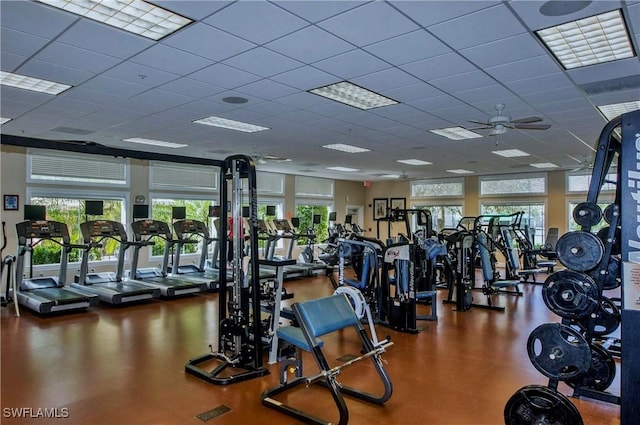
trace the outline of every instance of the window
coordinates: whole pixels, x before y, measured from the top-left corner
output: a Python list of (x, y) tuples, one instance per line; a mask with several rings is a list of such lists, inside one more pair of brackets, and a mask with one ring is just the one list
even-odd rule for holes
[(70, 184), (78, 186), (115, 186), (124, 187), (129, 185), (129, 165), (128, 160), (120, 158), (114, 158), (106, 156), (75, 153), (71, 157), (68, 153), (43, 150), (29, 150), (27, 157), (27, 183), (58, 184)]
[(481, 215), (506, 215), (515, 213), (519, 211), (524, 211), (524, 214), (521, 225), (523, 226), (528, 225), (530, 234), (534, 240), (534, 244), (538, 245), (544, 243), (544, 238), (546, 234), (545, 219), (545, 206), (543, 202), (521, 202), (523, 203), (493, 204), (481, 204)]
[(190, 192), (212, 192), (217, 190), (219, 175), (219, 168), (210, 166), (170, 163), (171, 162), (152, 161), (150, 164), (150, 172), (149, 181), (151, 190), (173, 190), (183, 189)]
[(464, 179), (447, 179), (445, 180), (431, 180), (411, 181), (411, 198), (417, 198), (444, 197), (464, 197)]
[[(296, 212), (295, 216), (299, 219), (299, 225), (297, 229), (298, 233), (304, 233), (312, 228), (316, 235), (316, 243), (324, 241), (328, 236), (329, 223), (328, 220), (330, 211), (332, 211), (332, 205), (317, 203), (298, 203), (296, 206)], [(313, 222), (314, 215), (320, 215), (320, 224), (314, 224)], [(307, 243), (307, 238), (300, 238), (297, 242), (299, 245)]]
[(329, 198), (333, 198), (334, 194), (334, 181), (330, 179), (317, 178), (313, 177), (295, 176), (295, 191), (297, 197)]
[[(580, 201), (576, 200), (570, 200), (568, 206), (568, 214), (569, 220), (568, 227), (569, 231), (573, 231), (580, 230), (581, 226), (576, 223), (573, 217), (573, 212), (575, 208), (579, 203), (584, 202), (584, 200)], [(591, 232), (595, 233), (607, 225), (607, 224), (603, 219), (596, 225), (591, 228)], [(613, 202), (612, 198), (609, 202), (602, 201), (597, 203), (600, 208), (603, 212), (609, 204)]]
[(261, 195), (284, 195), (284, 182), (285, 178), (284, 174), (257, 171), (256, 174), (257, 192)]
[(523, 194), (546, 194), (546, 174), (530, 174), (528, 175), (502, 176), (480, 177), (480, 195), (500, 195)]
[[(577, 173), (575, 172), (567, 172), (567, 193), (584, 193), (588, 192), (591, 183), (592, 175), (590, 172)], [(605, 182), (602, 187), (601, 192), (610, 192), (615, 191), (616, 188), (617, 174), (613, 173), (608, 173), (605, 178)]]
[[(107, 194), (97, 197), (95, 191), (90, 195), (83, 196), (82, 194), (53, 196), (49, 194), (35, 192), (30, 195), (30, 204), (35, 205), (45, 205), (47, 212), (47, 219), (66, 223), (69, 231), (71, 243), (83, 243), (80, 231), (80, 223), (88, 220), (103, 219), (125, 222), (124, 196), (117, 198), (113, 197), (109, 199)], [(45, 241), (35, 246), (33, 250), (33, 265), (57, 264), (61, 262), (61, 247), (57, 244), (49, 241)], [(99, 261), (116, 260), (119, 244), (113, 240), (105, 240), (101, 250), (95, 249), (90, 250), (90, 261)], [(103, 215), (98, 217), (85, 215), (85, 200), (103, 200)], [(69, 255), (69, 262), (79, 262), (82, 254), (80, 249), (72, 249)]]
[[(433, 230), (437, 232), (445, 228), (455, 228), (462, 217), (463, 209), (463, 205), (421, 205), (419, 204), (414, 206), (415, 209), (426, 209), (430, 211), (432, 219), (432, 224)], [(413, 223), (415, 229), (416, 223)]]

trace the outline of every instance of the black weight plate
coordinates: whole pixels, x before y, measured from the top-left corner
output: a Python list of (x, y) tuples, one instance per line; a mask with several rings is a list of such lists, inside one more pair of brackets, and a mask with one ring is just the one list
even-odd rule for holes
[[(604, 296), (602, 296), (598, 307), (592, 315), (595, 315), (595, 320), (592, 332), (593, 336), (605, 336), (610, 334), (617, 330), (621, 321), (621, 315), (618, 308), (611, 299)], [(577, 323), (580, 328), (584, 331), (588, 331), (591, 326), (590, 323), (592, 318), (591, 315), (588, 317), (580, 319)]]
[[(614, 256), (611, 256), (608, 263), (603, 284), (603, 290), (612, 290), (617, 288), (621, 285), (622, 281), (621, 268), (621, 262), (619, 258)], [(597, 283), (599, 278), (601, 270), (598, 269), (591, 272), (591, 275)]]
[(557, 380), (564, 380), (574, 378), (584, 373), (589, 369), (591, 362), (591, 353), (588, 343), (580, 333), (572, 327), (559, 323), (548, 323), (539, 326), (531, 332), (527, 342), (527, 352), (532, 363), (536, 369), (549, 378)]
[(577, 385), (598, 391), (604, 391), (610, 386), (614, 379), (616, 374), (616, 363), (611, 353), (599, 345), (592, 344), (591, 349), (592, 361), (589, 369), (584, 376), (565, 381), (571, 387), (575, 389)]
[[(613, 236), (613, 240), (611, 242), (611, 255), (619, 255), (621, 251), (621, 246), (620, 242), (621, 238), (621, 232), (620, 228), (616, 228)], [(596, 235), (603, 243), (606, 248), (608, 242), (608, 238), (610, 229), (610, 226), (605, 226), (598, 231)]]
[(573, 211), (573, 217), (576, 223), (582, 226), (590, 227), (595, 225), (599, 223), (602, 218), (602, 210), (597, 204), (588, 202), (584, 202), (577, 204)]
[(530, 385), (522, 388), (512, 395), (505, 405), (504, 414), (505, 425), (583, 425), (583, 421), (579, 412), (570, 400), (560, 393), (547, 387), (538, 385)]
[(604, 252), (604, 247), (601, 240), (595, 235), (589, 232), (583, 231), (574, 231), (563, 234), (558, 240), (556, 244), (556, 253), (559, 261), (566, 267), (572, 270), (583, 272), (594, 269), (601, 262)]
[(552, 274), (545, 280), (542, 291), (543, 299), (549, 310), (561, 317), (569, 319), (577, 319), (585, 317), (592, 313), (598, 305), (599, 291), (596, 283), (592, 277), (588, 275), (570, 270), (561, 270)]
[(604, 209), (603, 214), (603, 218), (607, 224), (611, 224), (616, 204), (610, 204)]

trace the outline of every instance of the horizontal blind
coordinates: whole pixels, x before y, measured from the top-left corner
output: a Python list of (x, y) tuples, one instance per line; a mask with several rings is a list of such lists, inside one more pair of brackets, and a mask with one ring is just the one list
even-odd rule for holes
[(334, 190), (334, 182), (332, 179), (328, 179), (300, 176), (295, 176), (295, 186), (296, 196), (298, 196), (328, 198), (333, 198)]
[(455, 196), (462, 197), (464, 194), (464, 179), (450, 179), (446, 180), (423, 180), (411, 182), (411, 198), (444, 197), (451, 197)]
[(528, 175), (519, 175), (483, 177), (480, 178), (480, 195), (499, 195), (522, 194), (546, 194), (546, 174), (530, 174)]
[(280, 195), (284, 194), (284, 175), (282, 174), (266, 172), (257, 171), (256, 176), (257, 190), (259, 194), (267, 194)]
[(28, 156), (29, 179), (32, 181), (56, 183), (65, 182), (72, 182), (78, 185), (91, 185), (95, 184), (124, 186), (128, 184), (128, 160), (121, 158), (114, 158), (106, 156), (75, 153), (31, 150)]
[(217, 187), (219, 175), (219, 168), (210, 166), (200, 166), (185, 164), (178, 164), (156, 161), (150, 162), (150, 189), (169, 189), (173, 190), (178, 189), (192, 191), (215, 191)]

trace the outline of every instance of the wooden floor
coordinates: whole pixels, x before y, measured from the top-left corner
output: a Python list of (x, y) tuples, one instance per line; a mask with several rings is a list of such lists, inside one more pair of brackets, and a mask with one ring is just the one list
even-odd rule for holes
[[(294, 419), (262, 406), (259, 394), (279, 383), (278, 365), (269, 365), (270, 375), (226, 386), (211, 385), (183, 372), (186, 360), (208, 352), (208, 344), (217, 345), (217, 294), (206, 294), (173, 300), (154, 301), (127, 307), (95, 307), (86, 312), (48, 317), (40, 317), (24, 309), (21, 318), (14, 317), (12, 309), (3, 308), (1, 312), (1, 424), (75, 424), (80, 425), (119, 424), (204, 424), (195, 416), (220, 406), (227, 406), (229, 411), (206, 422), (211, 425), (294, 424)], [(522, 284), (523, 297), (499, 296), (495, 302), (506, 307), (506, 313), (474, 308), (466, 312), (455, 312), (452, 305), (438, 304), (438, 322), (420, 322), (424, 329), (417, 335), (405, 334), (379, 327), (378, 336), (391, 335), (394, 344), (384, 356), (394, 389), (393, 397), (382, 407), (347, 399), (352, 424), (502, 424), (504, 404), (516, 390), (528, 384), (547, 384), (546, 380), (531, 364), (526, 353), (526, 341), (531, 330), (542, 323), (560, 321), (543, 304), (540, 285)], [(586, 399), (571, 399), (581, 413), (585, 424), (619, 424), (619, 406)], [(292, 394), (289, 399), (334, 421), (338, 418), (325, 390), (310, 387)], [(288, 292), (295, 294), (295, 301), (315, 298), (333, 292), (327, 277), (285, 282)], [(358, 347), (345, 335), (336, 334), (325, 340), (325, 347), (334, 359), (347, 354), (358, 354)], [(371, 384), (370, 362), (362, 362), (340, 374), (340, 381)], [(37, 415), (40, 408), (57, 408), (58, 419), (12, 418), (12, 409), (31, 408), (31, 415)], [(609, 391), (619, 394), (619, 381), (617, 377)], [(310, 357), (306, 363), (310, 373), (317, 370)], [(568, 396), (571, 390), (562, 383), (559, 389)], [(484, 303), (484, 296), (479, 292), (473, 299)], [(439, 295), (441, 299), (447, 295), (443, 290)]]

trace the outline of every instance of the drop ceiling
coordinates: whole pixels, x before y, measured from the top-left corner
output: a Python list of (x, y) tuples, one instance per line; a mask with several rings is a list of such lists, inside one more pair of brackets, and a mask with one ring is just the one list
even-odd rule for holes
[[(540, 9), (546, 2), (530, 1), (285, 1), (164, 1), (155, 3), (194, 22), (158, 42), (33, 1), (1, 1), (1, 70), (73, 86), (57, 96), (4, 86), (0, 87), (0, 116), (11, 119), (0, 127), (2, 134), (59, 140), (82, 140), (114, 147), (217, 159), (240, 153), (266, 159), (273, 155), (290, 161), (260, 160), (260, 170), (353, 180), (379, 180), (390, 174), (406, 175), (412, 179), (456, 176), (446, 170), (465, 169), (479, 175), (540, 171), (531, 163), (554, 163), (561, 169), (577, 168), (591, 153), (606, 120), (596, 106), (640, 100), (640, 62), (637, 56), (566, 71), (535, 35), (536, 30), (617, 9), (622, 11), (635, 53), (640, 47), (640, 1), (584, 1), (582, 10), (541, 14)], [(506, 106), (503, 113), (514, 118), (537, 116), (552, 127), (544, 131), (514, 129), (493, 137), (488, 130), (475, 130), (484, 137), (454, 141), (432, 133), (428, 130), (452, 127), (475, 128), (469, 120), (485, 121), (495, 114), (498, 102)], [(345, 80), (400, 102), (391, 106), (362, 110), (312, 94), (309, 90)], [(193, 123), (210, 115), (270, 128), (264, 131), (248, 133)], [(155, 139), (189, 146), (177, 149), (134, 144), (122, 140), (131, 138)], [(330, 144), (348, 144), (369, 150), (355, 155), (321, 147)], [(517, 149), (530, 153), (528, 157), (502, 158), (491, 151)], [(224, 97), (246, 97), (247, 103), (226, 103)], [(349, 167), (359, 172), (333, 172), (326, 167)], [(432, 163), (414, 166), (396, 161), (410, 159)]]

